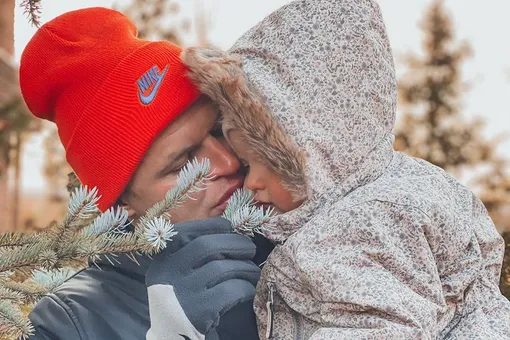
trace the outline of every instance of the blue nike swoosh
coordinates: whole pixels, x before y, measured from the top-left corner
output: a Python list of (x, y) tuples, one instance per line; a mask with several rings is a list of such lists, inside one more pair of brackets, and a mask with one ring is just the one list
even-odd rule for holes
[(143, 95), (143, 94), (139, 88), (139, 97), (141, 102), (146, 105), (150, 104), (154, 99), (165, 76), (168, 69), (169, 65), (167, 65), (160, 75), (156, 83), (151, 91), (148, 95)]
[(183, 337), (184, 340), (190, 340), (192, 339), (187, 336), (180, 334), (178, 334), (182, 337)]

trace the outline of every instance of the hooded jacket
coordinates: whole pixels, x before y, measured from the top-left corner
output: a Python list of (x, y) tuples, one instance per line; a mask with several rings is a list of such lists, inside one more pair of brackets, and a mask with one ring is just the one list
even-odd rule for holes
[(393, 59), (386, 31), (378, 5), (372, 0), (297, 0), (279, 9), (241, 37), (227, 53), (212, 49), (187, 49), (182, 56), (195, 83), (220, 106), (225, 126), (240, 129), (250, 146), (265, 163), (282, 176), (282, 182), (296, 200), (306, 198), (302, 206), (275, 218), (275, 226), (266, 236), (278, 244), (265, 265), (257, 290), (255, 305), (261, 339), (508, 339), (510, 335), (510, 302), (501, 295), (498, 284), (503, 254), (503, 242), (479, 199), (445, 172), (425, 161), (409, 157), (393, 150), (397, 89)]

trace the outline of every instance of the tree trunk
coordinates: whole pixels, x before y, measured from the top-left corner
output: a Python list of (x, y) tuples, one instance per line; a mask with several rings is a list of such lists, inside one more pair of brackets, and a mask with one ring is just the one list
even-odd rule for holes
[(11, 57), (14, 53), (14, 18), (15, 0), (0, 0), (0, 47)]
[(21, 177), (22, 169), (21, 165), (22, 151), (22, 131), (14, 131), (14, 141), (13, 146), (14, 158), (13, 156), (14, 161), (13, 165), (14, 169), (14, 183), (13, 192), (12, 211), (13, 215), (12, 220), (12, 225), (14, 230), (18, 230), (20, 227), (19, 215), (20, 207), (21, 183)]
[[(15, 0), (0, 0), (0, 63), (5, 63), (6, 68), (0, 68), (5, 71), (9, 68), (7, 63), (12, 60), (14, 52), (14, 16)], [(0, 231), (5, 231), (9, 229), (8, 220), (7, 216), (9, 216), (7, 208), (8, 204), (8, 164), (7, 155), (9, 148), (9, 137), (6, 131), (2, 134), (2, 129), (9, 129), (0, 122)], [(11, 81), (11, 74), (4, 74), (4, 72), (0, 72), (0, 90), (2, 94), (0, 94), (0, 108), (8, 102), (9, 98), (6, 96), (9, 84)], [(3, 99), (7, 100), (5, 103)]]
[(7, 178), (7, 168), (5, 164), (0, 159), (0, 233), (9, 230), (8, 225), (8, 208), (7, 204), (8, 202), (8, 198), (7, 191), (8, 193)]

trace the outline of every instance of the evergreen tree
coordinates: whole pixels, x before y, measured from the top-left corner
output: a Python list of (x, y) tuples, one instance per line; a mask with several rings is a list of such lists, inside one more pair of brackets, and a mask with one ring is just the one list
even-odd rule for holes
[(470, 122), (462, 116), (461, 98), (466, 85), (462, 80), (461, 69), (464, 62), (471, 54), (470, 46), (466, 43), (455, 43), (452, 22), (441, 0), (436, 0), (430, 6), (421, 25), (424, 34), (423, 49), (424, 55), (421, 57), (410, 53), (406, 58), (407, 73), (399, 81), (399, 99), (403, 114), (396, 128), (396, 148), (410, 155), (425, 159), (447, 171), (454, 171), (460, 167), (477, 165), (482, 162), (495, 160), (495, 142), (486, 140), (482, 133), (483, 121), (479, 119)]
[(508, 160), (495, 160), (486, 171), (481, 171), (480, 175), (473, 180), (474, 185), (478, 186), (479, 195), (498, 226), (497, 222), (506, 217), (504, 210), (510, 208), (510, 168)]
[(27, 15), (28, 19), (33, 26), (38, 27), (40, 26), (41, 4), (41, 0), (22, 0), (21, 5), (24, 9), (24, 13)]
[(117, 8), (134, 22), (138, 29), (138, 37), (142, 39), (151, 40), (163, 40), (170, 41), (182, 47), (183, 40), (182, 34), (188, 32), (191, 26), (189, 20), (185, 19), (179, 19), (178, 16), (180, 9), (179, 3), (172, 0), (133, 0), (130, 4), (124, 8)]

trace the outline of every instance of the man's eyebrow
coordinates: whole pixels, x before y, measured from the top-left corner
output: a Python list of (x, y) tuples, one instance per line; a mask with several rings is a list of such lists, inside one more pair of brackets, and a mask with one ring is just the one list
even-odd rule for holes
[(166, 165), (161, 170), (157, 172), (156, 177), (160, 178), (164, 176), (175, 166), (177, 161), (181, 159), (184, 156), (196, 150), (199, 146), (197, 145), (190, 145), (178, 151), (176, 151), (168, 155)]

